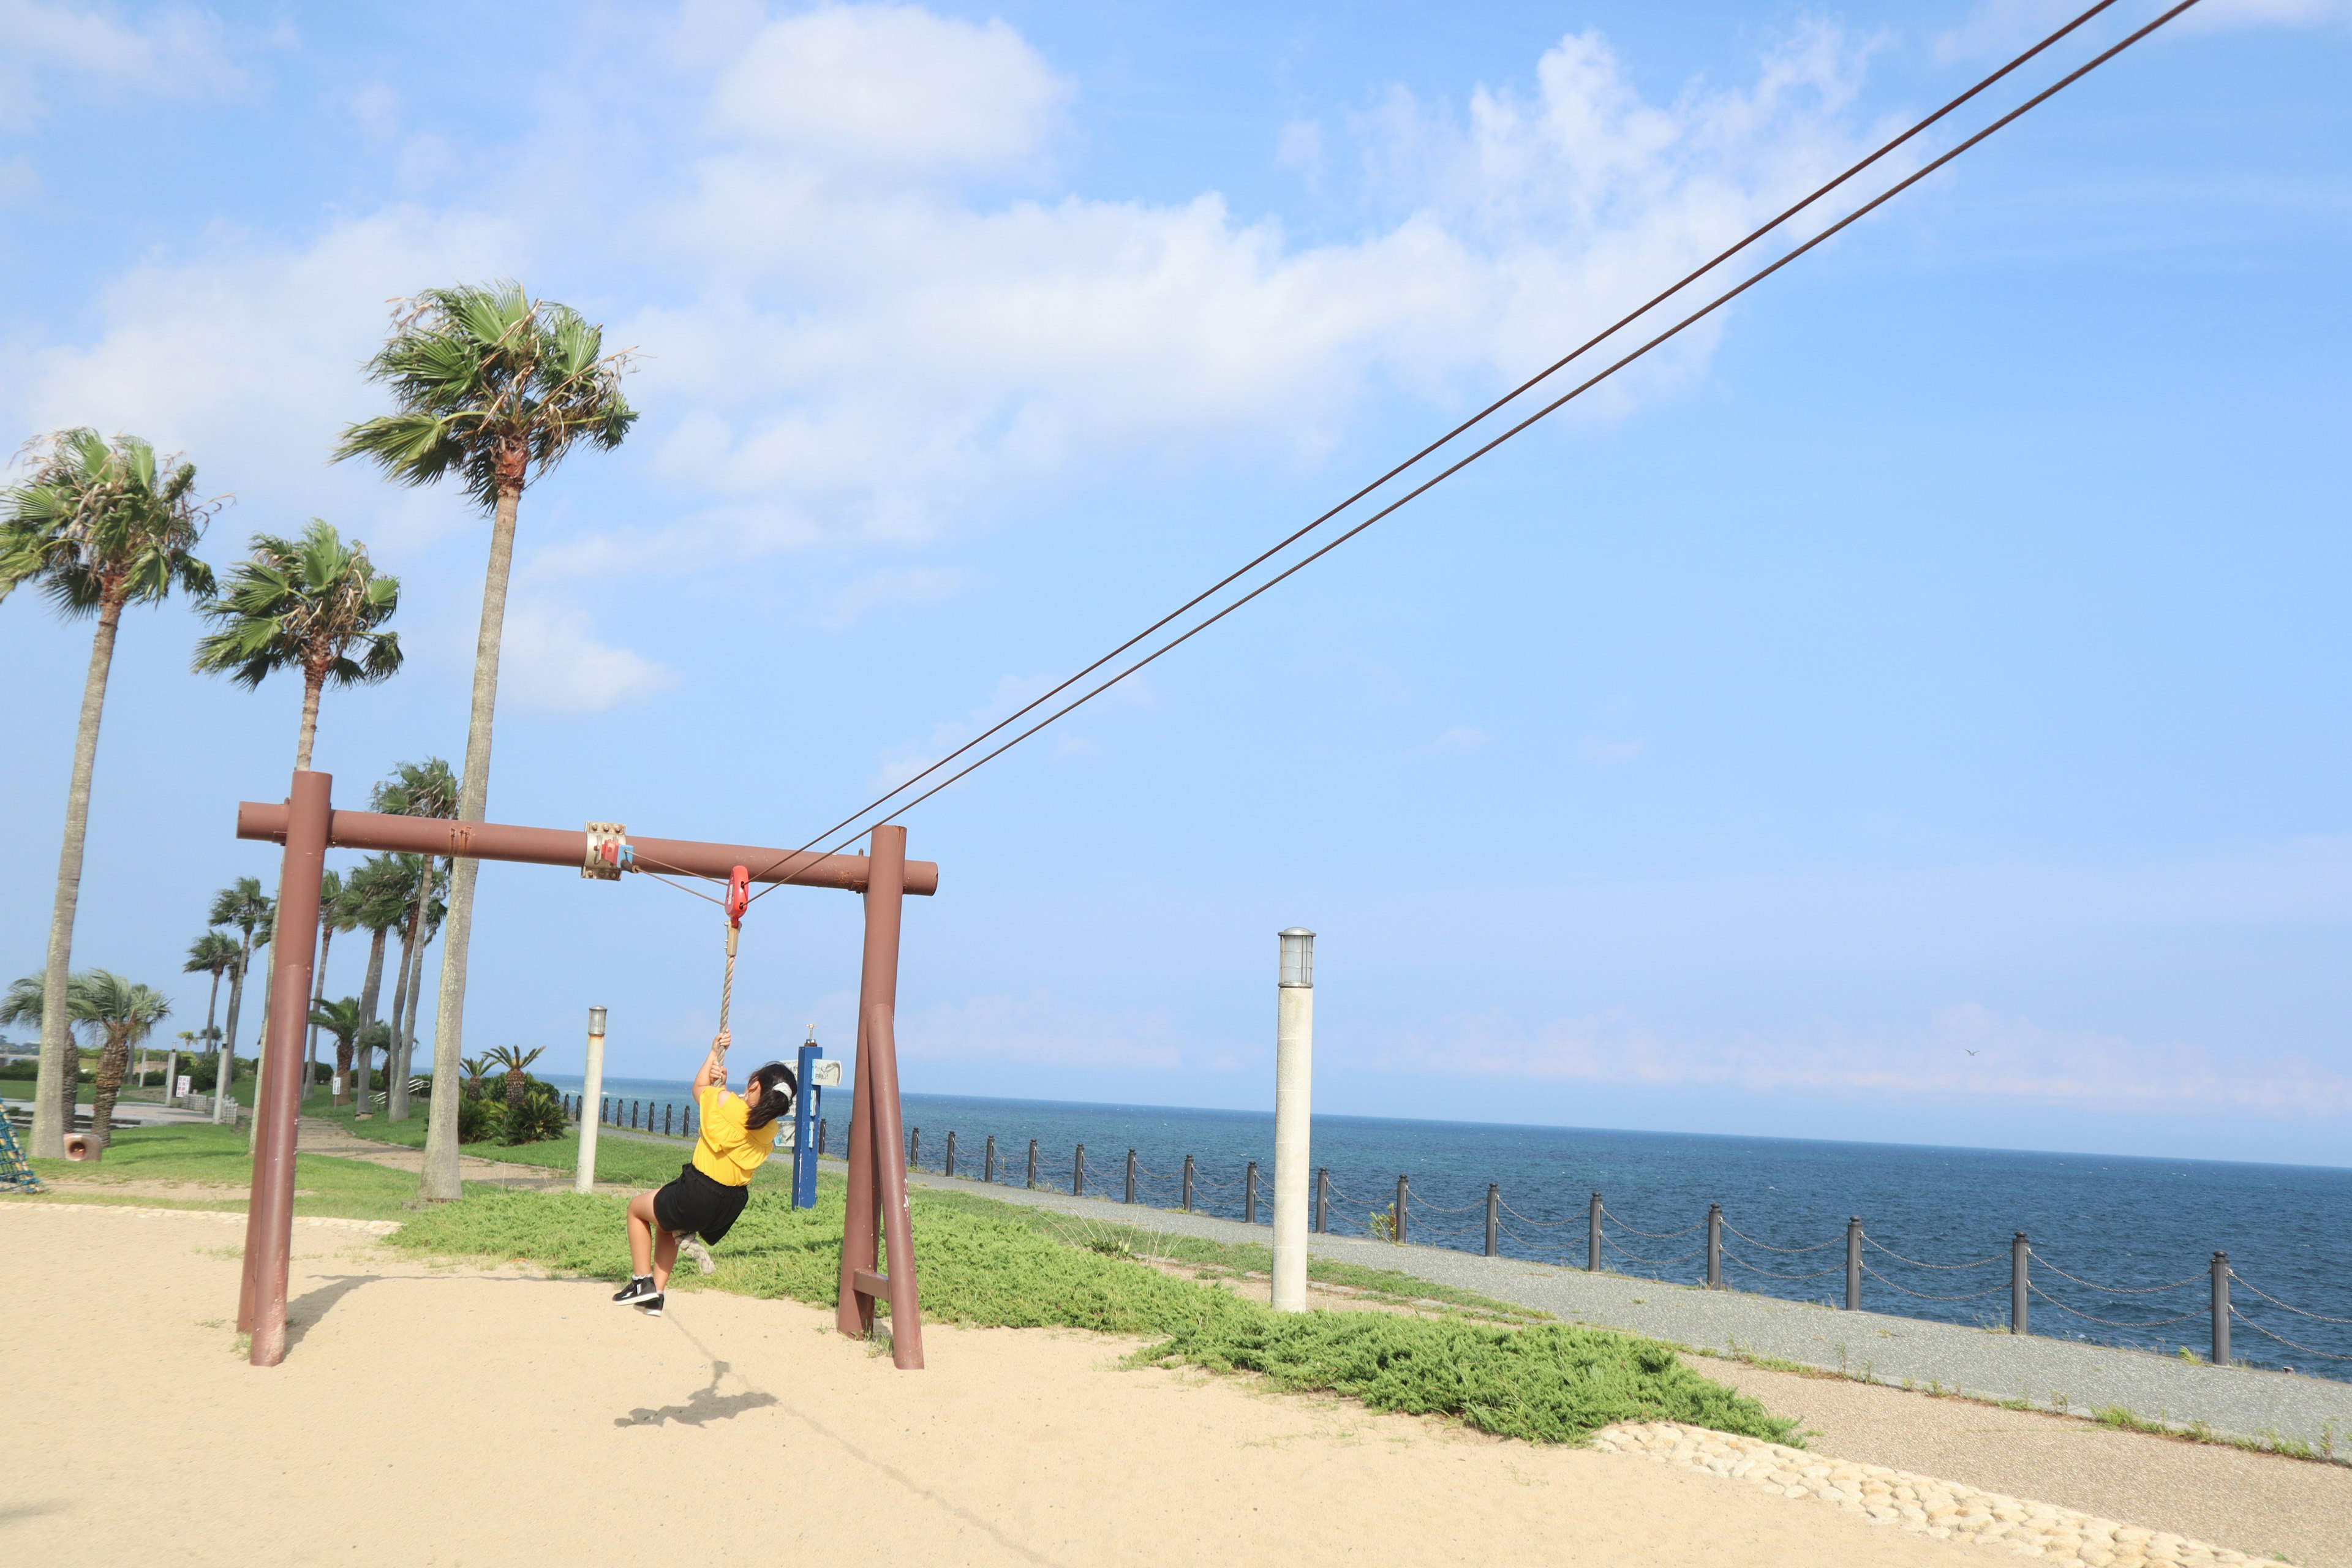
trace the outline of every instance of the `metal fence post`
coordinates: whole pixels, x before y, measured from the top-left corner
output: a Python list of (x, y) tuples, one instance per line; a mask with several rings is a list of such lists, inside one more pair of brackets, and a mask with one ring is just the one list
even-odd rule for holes
[(1719, 1204), (1710, 1204), (1706, 1225), (1706, 1283), (1709, 1289), (1721, 1289), (1722, 1233), (1722, 1216)]
[(1184, 1158), (1182, 1175), (1182, 1206), (1185, 1213), (1192, 1213), (1194, 1202), (1195, 1157), (1188, 1152)]
[(1601, 1194), (1595, 1192), (1591, 1194), (1588, 1216), (1588, 1272), (1601, 1272), (1602, 1258), (1602, 1226), (1604, 1208)]
[(817, 1133), (817, 1152), (820, 1157), (824, 1156), (826, 1151), (827, 1134), (826, 1118), (820, 1118), (818, 1121)]
[(1037, 1177), (1039, 1152), (1038, 1142), (1034, 1139), (1029, 1142), (1027, 1156), (1026, 1173), (1026, 1186), (1032, 1190), (1037, 1186)]
[(637, 1130), (640, 1101), (633, 1099), (630, 1103), (630, 1116), (629, 1126), (632, 1131)]
[(1497, 1255), (1497, 1242), (1499, 1221), (1497, 1184), (1490, 1183), (1487, 1194), (1486, 1217), (1485, 1255), (1491, 1258)]
[(1850, 1216), (1846, 1237), (1846, 1275), (1845, 1310), (1855, 1311), (1861, 1310), (1863, 1225), (1858, 1216)]
[(599, 1111), (599, 1124), (608, 1124), (612, 1121), (611, 1110), (611, 1096), (600, 1096)]
[(1258, 1176), (1258, 1163), (1253, 1160), (1247, 1163), (1244, 1183), (1244, 1224), (1255, 1224)]
[(996, 1141), (993, 1134), (987, 1136), (984, 1147), (984, 1181), (992, 1185), (996, 1179)]
[(919, 1144), (920, 1133), (919, 1127), (909, 1129), (909, 1137), (907, 1156), (907, 1163), (909, 1168), (919, 1168)]
[(2011, 1255), (2011, 1333), (2021, 1335), (2029, 1334), (2029, 1243), (2027, 1234), (2021, 1231), (2014, 1234)]
[(1074, 1158), (1072, 1195), (1082, 1195), (1085, 1177), (1085, 1148), (1081, 1142), (1076, 1148)]
[(1327, 1232), (1330, 1186), (1328, 1167), (1319, 1167), (1318, 1173), (1318, 1192), (1315, 1216), (1315, 1231), (1319, 1234)]
[(673, 1104), (666, 1103), (664, 1107), (663, 1130), (664, 1136), (672, 1136), (672, 1118), (674, 1108)]
[(1131, 1147), (1127, 1152), (1125, 1166), (1125, 1192), (1124, 1202), (1131, 1205), (1136, 1200), (1137, 1160), (1136, 1151)]
[(953, 1177), (957, 1143), (957, 1132), (951, 1129), (947, 1136), (944, 1156), (943, 1175)]
[(2231, 1335), (2230, 1268), (2226, 1252), (2215, 1251), (2211, 1260), (2211, 1361), (2214, 1365), (2225, 1367), (2231, 1364)]
[(1409, 1193), (1408, 1178), (1401, 1173), (1397, 1179), (1396, 1194), (1392, 1213), (1392, 1241), (1401, 1246), (1406, 1242), (1408, 1200)]

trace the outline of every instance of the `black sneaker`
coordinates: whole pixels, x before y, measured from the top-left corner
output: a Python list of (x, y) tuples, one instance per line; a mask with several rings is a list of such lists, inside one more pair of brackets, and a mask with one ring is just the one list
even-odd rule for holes
[(634, 1277), (626, 1286), (611, 1298), (615, 1304), (637, 1305), (649, 1299), (658, 1304), (661, 1293), (656, 1290), (651, 1276)]
[(663, 1316), (664, 1298), (662, 1293), (656, 1292), (642, 1297), (635, 1303), (642, 1315), (657, 1319)]

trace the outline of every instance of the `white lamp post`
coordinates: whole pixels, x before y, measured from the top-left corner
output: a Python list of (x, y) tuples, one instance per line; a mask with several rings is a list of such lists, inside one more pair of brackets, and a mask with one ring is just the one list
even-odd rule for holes
[(1272, 1304), (1276, 1311), (1302, 1312), (1307, 1310), (1307, 1254), (1309, 1209), (1313, 998), (1313, 931), (1293, 927), (1279, 933), (1280, 955), (1277, 1012), (1276, 1145)]
[(579, 1156), (574, 1184), (576, 1192), (586, 1193), (593, 1191), (607, 1009), (600, 1005), (589, 1008), (586, 1062), (580, 1111)]

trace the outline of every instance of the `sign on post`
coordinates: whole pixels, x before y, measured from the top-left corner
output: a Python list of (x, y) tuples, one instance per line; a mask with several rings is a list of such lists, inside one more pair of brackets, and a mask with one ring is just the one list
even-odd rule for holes
[(793, 1152), (792, 1207), (813, 1209), (816, 1205), (817, 1163), (814, 1142), (821, 1109), (823, 1089), (840, 1086), (843, 1081), (843, 1063), (823, 1058), (821, 1047), (812, 1039), (799, 1047), (796, 1075), (800, 1088), (794, 1109)]

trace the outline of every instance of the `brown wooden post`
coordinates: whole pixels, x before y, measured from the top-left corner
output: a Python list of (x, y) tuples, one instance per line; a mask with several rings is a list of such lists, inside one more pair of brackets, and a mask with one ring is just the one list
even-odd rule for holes
[(276, 921), (278, 937), (262, 1076), (262, 1103), (256, 1108), (259, 1122), (255, 1143), (239, 1328), (251, 1335), (249, 1364), (265, 1367), (281, 1363), (286, 1352), (286, 1313), (302, 1055), (319, 935), (319, 903), (331, 816), (331, 774), (302, 770), (293, 774)]
[[(919, 1369), (923, 1364), (919, 1310), (901, 1151), (903, 1143), (893, 1026), (904, 886), (906, 832), (902, 826), (882, 826), (871, 833), (856, 1076), (837, 1325), (845, 1335), (861, 1336), (871, 1332), (874, 1300), (885, 1291), (890, 1303), (894, 1363), (903, 1370)], [(883, 1278), (876, 1268), (887, 1238), (889, 1274)]]

